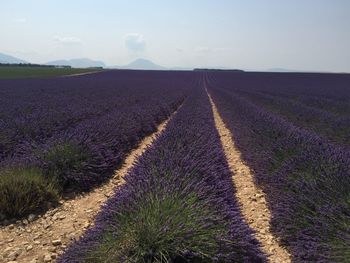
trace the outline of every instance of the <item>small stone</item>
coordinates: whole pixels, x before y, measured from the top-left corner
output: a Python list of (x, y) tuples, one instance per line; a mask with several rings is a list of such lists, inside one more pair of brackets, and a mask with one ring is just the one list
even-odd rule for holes
[(8, 226), (10, 230), (14, 229), (14, 224), (12, 224)]
[(36, 216), (34, 214), (30, 214), (28, 217), (28, 221), (31, 222), (33, 222), (35, 220)]
[(58, 246), (62, 244), (61, 240), (59, 239), (55, 240), (53, 240), (52, 243), (54, 246)]
[(38, 234), (34, 236), (33, 239), (34, 240), (39, 239), (41, 236), (41, 234)]
[(30, 263), (37, 263), (38, 262), (37, 259), (34, 259), (29, 262)]
[(42, 243), (43, 246), (45, 246), (49, 244), (50, 243), (46, 240), (43, 240)]
[(56, 259), (57, 258), (57, 254), (56, 253), (52, 253), (51, 255), (51, 259)]
[(9, 260), (12, 261), (16, 260), (17, 257), (22, 253), (22, 249), (21, 248), (17, 248), (7, 256), (8, 261)]
[(10, 253), (12, 249), (13, 251), (13, 247), (8, 247), (2, 252), (2, 256), (6, 258)]
[(28, 225), (29, 223), (30, 222), (26, 219), (25, 219), (21, 222), (25, 225)]
[(58, 248), (54, 247), (48, 247), (47, 249), (48, 251), (53, 253), (57, 251), (55, 250)]
[(276, 249), (273, 247), (271, 247), (268, 249), (270, 253), (274, 253)]
[(34, 244), (38, 245), (42, 242), (36, 240), (35, 242), (34, 240)]
[(51, 255), (49, 254), (44, 255), (44, 259), (43, 257), (44, 262), (51, 262)]
[(33, 249), (33, 246), (32, 245), (28, 245), (26, 248), (26, 251), (29, 251)]
[(8, 239), (7, 242), (8, 243), (10, 243), (14, 241), (14, 238), (10, 238), (12, 239)]
[(67, 217), (63, 215), (60, 215), (59, 218), (61, 220), (65, 219)]

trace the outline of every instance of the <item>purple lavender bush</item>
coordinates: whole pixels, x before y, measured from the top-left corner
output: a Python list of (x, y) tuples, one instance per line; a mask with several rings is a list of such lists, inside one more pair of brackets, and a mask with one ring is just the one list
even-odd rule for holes
[(266, 258), (260, 250), (260, 244), (252, 237), (252, 232), (242, 218), (235, 195), (230, 173), (213, 120), (210, 103), (203, 89), (196, 89), (183, 106), (169, 123), (165, 131), (137, 162), (125, 178), (126, 183), (118, 189), (97, 217), (94, 228), (88, 230), (80, 240), (72, 244), (64, 254), (57, 260), (61, 263), (71, 262), (265, 262)]

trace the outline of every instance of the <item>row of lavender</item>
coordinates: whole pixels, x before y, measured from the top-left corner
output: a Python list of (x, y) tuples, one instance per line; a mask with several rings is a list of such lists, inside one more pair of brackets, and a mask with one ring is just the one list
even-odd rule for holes
[(278, 94), (284, 96), (298, 98), (298, 97), (311, 98), (316, 98), (318, 103), (313, 103), (320, 105), (320, 101), (326, 108), (328, 103), (335, 101), (346, 103), (350, 97), (349, 90), (350, 74), (333, 74), (311, 73), (274, 73), (252, 72), (235, 73), (227, 72), (220, 72), (220, 82), (223, 83), (229, 79), (230, 83), (235, 85), (234, 89), (241, 89), (253, 91), (262, 91), (274, 94)]
[(118, 189), (97, 217), (95, 226), (87, 231), (83, 238), (72, 245), (58, 261), (62, 263), (85, 262), (264, 262), (267, 258), (259, 251), (259, 245), (240, 214), (228, 167), (215, 126), (209, 101), (203, 88), (195, 90), (167, 126), (165, 131), (138, 161), (125, 178), (126, 183)]
[[(342, 103), (334, 102), (332, 109), (333, 111), (326, 110), (315, 106), (307, 105), (304, 100), (305, 97), (301, 96), (293, 99), (283, 95), (267, 94), (263, 91), (257, 92), (238, 90), (239, 94), (259, 105), (276, 114), (278, 114), (292, 122), (296, 125), (307, 129), (323, 137), (330, 142), (341, 145), (350, 146), (350, 111), (346, 115), (342, 110), (346, 103)], [(309, 97), (306, 101), (310, 101)], [(350, 102), (348, 108), (350, 109)]]
[[(350, 257), (350, 233), (349, 229), (350, 221), (350, 153), (345, 146), (334, 144), (313, 132), (298, 126), (288, 120), (288, 115), (275, 114), (266, 103), (263, 107), (241, 90), (245, 89), (250, 93), (260, 85), (259, 78), (254, 79), (254, 74), (250, 75), (249, 84), (242, 80), (238, 81), (233, 75), (224, 76), (217, 73), (210, 77), (210, 91), (225, 122), (231, 131), (244, 159), (254, 171), (257, 184), (261, 186), (267, 195), (269, 206), (272, 212), (272, 226), (275, 233), (289, 249), (292, 254), (294, 262), (346, 262)], [(328, 87), (329, 98), (332, 92), (340, 87)], [(320, 94), (326, 94), (327, 88), (323, 85), (320, 89)], [(292, 78), (291, 74), (286, 78)], [(268, 91), (267, 86), (263, 90)]]
[[(111, 71), (97, 74), (68, 78), (41, 79), (23, 80), (0, 80), (1, 105), (0, 128), (0, 170), (8, 174), (12, 168), (12, 178), (19, 173), (19, 177), (33, 177), (33, 167), (46, 177), (53, 180), (60, 191), (69, 188), (80, 190), (87, 190), (109, 178), (124, 159), (126, 154), (145, 136), (155, 131), (158, 124), (169, 116), (181, 104), (189, 89), (189, 83), (194, 81), (194, 76), (188, 73), (120, 71)], [(5, 203), (21, 202), (17, 194), (7, 195), (8, 200), (3, 199), (0, 203), (0, 214), (11, 216), (20, 216), (29, 213), (32, 208), (16, 211)], [(19, 181), (11, 182), (0, 174), (1, 190), (4, 195), (11, 186)], [(17, 171), (20, 166), (22, 171)]]

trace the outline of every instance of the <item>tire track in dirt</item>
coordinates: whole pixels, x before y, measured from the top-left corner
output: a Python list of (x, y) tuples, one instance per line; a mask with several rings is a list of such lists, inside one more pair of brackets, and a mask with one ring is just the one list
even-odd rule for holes
[(177, 110), (173, 112), (171, 116), (157, 127), (157, 131), (143, 139), (137, 148), (131, 151), (124, 161), (120, 169), (116, 170), (115, 175), (105, 184), (88, 193), (81, 195), (76, 198), (71, 200), (61, 201), (61, 205), (57, 208), (47, 211), (45, 214), (30, 222), (26, 219), (5, 227), (0, 227), (0, 262), (22, 263), (55, 262), (58, 257), (72, 241), (76, 240), (84, 233), (86, 229), (92, 226), (95, 217), (109, 197), (115, 192), (117, 188), (124, 184), (123, 178), (133, 166), (135, 162), (164, 130), (170, 120), (182, 106), (181, 104)]
[(291, 257), (287, 250), (279, 244), (278, 239), (271, 233), (270, 229), (271, 213), (268, 208), (264, 193), (255, 185), (253, 177), (249, 167), (245, 164), (241, 158), (241, 154), (235, 145), (231, 133), (221, 118), (215, 104), (207, 90), (207, 92), (211, 105), (215, 122), (229, 166), (229, 167), (233, 174), (232, 178), (236, 191), (236, 196), (238, 200), (242, 214), (248, 224), (255, 232), (255, 236), (262, 246), (262, 250), (268, 255), (269, 262), (276, 263), (287, 263), (291, 262)]

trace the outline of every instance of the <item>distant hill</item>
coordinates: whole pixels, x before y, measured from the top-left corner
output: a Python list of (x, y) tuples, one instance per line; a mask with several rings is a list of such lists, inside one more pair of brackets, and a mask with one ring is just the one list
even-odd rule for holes
[(21, 59), (8, 55), (1, 53), (0, 54), (0, 63), (18, 64), (23, 63), (29, 63), (26, 61)]
[(166, 70), (168, 69), (164, 67), (156, 64), (149, 60), (143, 59), (139, 58), (141, 59), (136, 59), (136, 60), (126, 65), (122, 66), (111, 66), (111, 68), (124, 69), (144, 70)]
[(67, 65), (72, 67), (75, 68), (80, 68), (99, 67), (104, 67), (106, 66), (104, 62), (100, 61), (97, 61), (86, 58), (76, 58), (78, 59), (63, 60), (59, 60), (47, 62), (46, 65), (52, 65), (63, 66)]
[[(59, 66), (69, 66), (73, 68), (83, 68), (100, 67), (107, 68), (106, 64), (102, 61), (89, 59), (90, 58), (78, 58), (74, 59), (66, 59), (50, 61), (44, 64), (33, 64), (33, 66), (42, 66), (46, 65)], [(147, 59), (139, 58), (126, 65), (122, 65), (108, 66), (108, 68), (121, 69), (147, 70), (193, 70), (193, 68), (179, 67), (171, 67), (167, 68), (157, 64)], [(0, 53), (0, 64), (30, 64), (30, 62), (11, 56), (6, 54)]]

